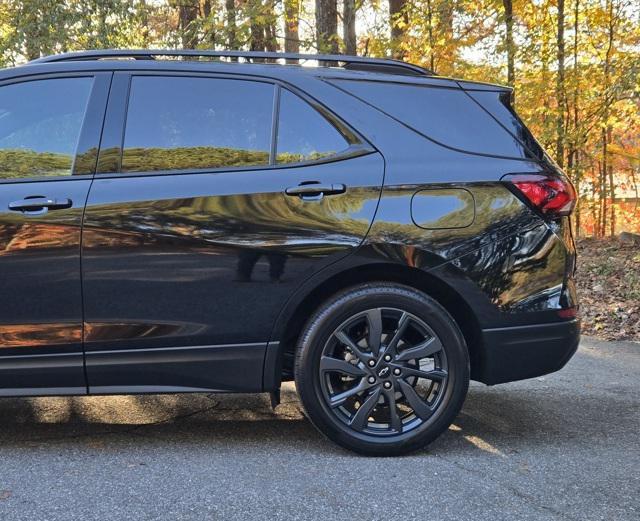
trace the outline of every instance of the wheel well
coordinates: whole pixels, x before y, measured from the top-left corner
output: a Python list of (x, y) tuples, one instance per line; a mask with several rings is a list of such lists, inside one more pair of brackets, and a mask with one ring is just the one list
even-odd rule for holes
[(425, 271), (415, 268), (391, 264), (374, 264), (350, 269), (340, 273), (322, 283), (306, 296), (290, 317), (284, 330), (281, 341), (283, 348), (282, 380), (290, 380), (293, 376), (293, 368), (296, 343), (309, 316), (325, 301), (335, 294), (351, 286), (368, 282), (395, 282), (418, 289), (436, 300), (451, 314), (464, 336), (469, 353), (472, 378), (478, 366), (480, 347), (482, 340), (481, 330), (473, 311), (463, 298), (447, 284)]

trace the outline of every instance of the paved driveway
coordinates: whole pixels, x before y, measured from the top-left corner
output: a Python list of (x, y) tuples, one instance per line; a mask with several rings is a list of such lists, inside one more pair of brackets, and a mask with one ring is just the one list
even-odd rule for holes
[(640, 344), (584, 341), (576, 357), (563, 371), (547, 377), (492, 388), (473, 384), (463, 411), (449, 431), (422, 453), (395, 459), (364, 458), (347, 453), (324, 440), (303, 417), (291, 385), (284, 388), (283, 404), (273, 414), (266, 396), (222, 395), (9, 399), (0, 400), (0, 520), (215, 519), (293, 519), (400, 520), (417, 519), (522, 520), (526, 519), (599, 520), (640, 520)]

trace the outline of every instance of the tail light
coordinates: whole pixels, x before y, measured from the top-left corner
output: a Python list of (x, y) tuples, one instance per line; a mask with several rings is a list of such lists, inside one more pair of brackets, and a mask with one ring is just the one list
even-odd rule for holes
[(577, 197), (574, 187), (568, 179), (562, 176), (546, 174), (510, 174), (502, 179), (510, 182), (524, 198), (530, 204), (544, 216), (552, 219), (570, 215), (575, 206)]
[(578, 308), (576, 307), (571, 307), (569, 308), (561, 309), (557, 311), (557, 315), (561, 318), (566, 319), (570, 319), (577, 318), (578, 314)]

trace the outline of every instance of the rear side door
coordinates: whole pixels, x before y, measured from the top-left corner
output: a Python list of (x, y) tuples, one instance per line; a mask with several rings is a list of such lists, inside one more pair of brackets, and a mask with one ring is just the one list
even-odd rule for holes
[(10, 395), (86, 393), (82, 346), (82, 305), (80, 271), (80, 251), (82, 214), (97, 159), (97, 150), (106, 103), (111, 73), (95, 74), (40, 75), (9, 80), (0, 84), (0, 292), (0, 394)]
[(278, 313), (297, 287), (314, 273), (352, 251), (365, 237), (378, 202), (383, 176), (383, 157), (311, 98), (270, 81), (230, 76), (123, 73), (115, 76), (96, 177), (90, 192), (84, 220), (83, 273), (86, 331), (85, 339), (87, 374), (91, 392), (150, 391), (207, 389), (261, 391), (265, 346)]

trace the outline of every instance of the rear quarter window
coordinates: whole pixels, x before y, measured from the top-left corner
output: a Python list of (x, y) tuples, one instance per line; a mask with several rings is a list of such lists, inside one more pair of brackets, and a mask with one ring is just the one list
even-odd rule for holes
[(541, 161), (544, 157), (544, 150), (513, 109), (510, 101), (511, 93), (504, 91), (468, 91), (468, 94), (478, 102), (496, 118), (506, 129), (517, 137), (519, 141), (523, 144)]
[(518, 139), (504, 128), (463, 90), (420, 85), (356, 80), (330, 80), (331, 83), (378, 109), (424, 136), (444, 146), (471, 153), (522, 159), (533, 156)]

